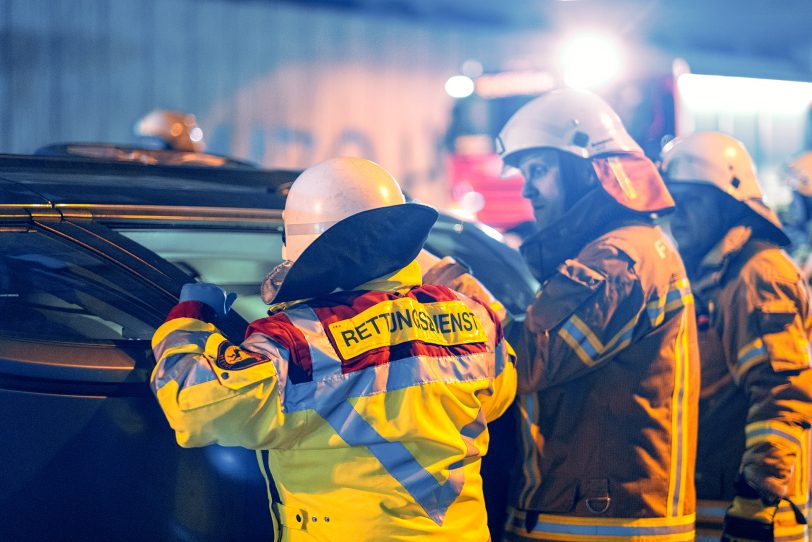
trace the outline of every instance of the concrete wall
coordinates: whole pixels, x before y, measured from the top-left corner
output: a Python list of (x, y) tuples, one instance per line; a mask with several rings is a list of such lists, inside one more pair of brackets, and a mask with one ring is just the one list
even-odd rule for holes
[(291, 3), (215, 1), (211, 0), (0, 0), (0, 152), (30, 152), (45, 144), (68, 141), (133, 142), (132, 127), (137, 118), (153, 108), (176, 108), (196, 113), (213, 152), (229, 154), (273, 167), (300, 168), (336, 154), (358, 154), (374, 159), (393, 170), (412, 191), (430, 193), (443, 174), (440, 144), (452, 106), (442, 86), (467, 58), (488, 58), (497, 54), (500, 35), (481, 27), (447, 27), (383, 17), (361, 16), (342, 11), (303, 9)]
[[(556, 69), (558, 29), (549, 26), (510, 34), (507, 29), (483, 24), (452, 25), (339, 10), (298, 6), (295, 2), (204, 0), (0, 0), (0, 152), (29, 152), (49, 143), (72, 141), (135, 142), (131, 127), (140, 116), (155, 108), (181, 109), (197, 114), (212, 151), (254, 161), (268, 167), (301, 168), (328, 157), (343, 154), (364, 155), (391, 169), (414, 195), (441, 205), (448, 193), (441, 140), (449, 122), (452, 103), (442, 87), (467, 59), (477, 59), (488, 69)], [(658, 51), (627, 36), (626, 79), (670, 73), (672, 57), (682, 55), (696, 72), (805, 80), (811, 77), (788, 60), (724, 56), (698, 51)]]

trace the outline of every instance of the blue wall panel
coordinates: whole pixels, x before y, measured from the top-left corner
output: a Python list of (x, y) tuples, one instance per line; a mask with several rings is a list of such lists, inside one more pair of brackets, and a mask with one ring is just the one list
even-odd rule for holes
[(0, 152), (29, 152), (49, 143), (71, 141), (135, 142), (131, 127), (140, 116), (154, 108), (178, 108), (197, 114), (212, 150), (276, 167), (303, 167), (338, 153), (363, 154), (392, 169), (407, 185), (435, 184), (441, 175), (442, 159), (438, 144), (447, 123), (452, 101), (442, 92), (445, 79), (457, 72), (465, 59), (494, 54), (504, 37), (485, 28), (445, 26), (354, 12), (298, 7), (293, 3), (189, 0), (0, 0)]

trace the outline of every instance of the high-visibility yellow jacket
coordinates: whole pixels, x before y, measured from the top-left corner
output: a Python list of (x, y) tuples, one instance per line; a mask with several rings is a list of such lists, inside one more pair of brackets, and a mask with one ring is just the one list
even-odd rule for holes
[(487, 423), (502, 414), (514, 398), (516, 382), (513, 355), (490, 308), (440, 285), (420, 285), (419, 268), (415, 262), (393, 276), (361, 286), (357, 291), (339, 292), (297, 304), (252, 323), (242, 344), (229, 343), (205, 317), (206, 307), (198, 302), (179, 303), (152, 339), (157, 362), (151, 385), (182, 447), (216, 444), (257, 449), (260, 465), (268, 479), (272, 510), (283, 540), (375, 540), (428, 539), (484, 542), (488, 536), (479, 467), (488, 446)]
[[(812, 421), (812, 373), (809, 369), (812, 329), (807, 288), (798, 269), (788, 256), (773, 243), (753, 238), (749, 227), (739, 226), (730, 230), (716, 247), (705, 257), (693, 282), (699, 315), (702, 374), (697, 465), (698, 516), (703, 523), (720, 525), (726, 509), (735, 492), (734, 483), (741, 471), (750, 484), (767, 493), (789, 498), (805, 511), (809, 485), (809, 428)], [(806, 526), (798, 524), (788, 503), (782, 503), (775, 521), (775, 535), (783, 540), (806, 540)]]
[[(526, 316), (524, 340), (516, 345), (523, 462), (506, 531), (506, 540), (631, 541), (693, 541), (695, 501), (693, 474), (699, 382), (699, 361), (692, 297), (684, 266), (674, 246), (659, 228), (641, 220), (629, 220), (590, 240), (572, 258), (545, 262), (551, 268)], [(531, 266), (545, 264), (528, 259)]]

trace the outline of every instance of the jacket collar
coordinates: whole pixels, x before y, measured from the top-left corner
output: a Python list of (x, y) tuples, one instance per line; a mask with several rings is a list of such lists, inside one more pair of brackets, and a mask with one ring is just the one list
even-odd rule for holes
[(334, 291), (357, 289), (358, 285), (377, 280), (382, 277), (390, 277), (415, 260), (423, 246), (431, 228), (439, 215), (436, 210), (420, 204), (406, 203), (364, 211), (350, 216), (330, 227), (311, 243), (291, 266), (271, 302), (276, 303), (312, 298), (327, 295)]
[[(374, 279), (350, 289), (353, 290), (380, 291), (387, 292), (400, 290), (422, 285), (422, 270), (416, 259), (404, 267), (392, 273)], [(309, 301), (314, 298), (305, 298), (290, 301), (275, 303), (269, 306), (268, 314), (271, 315)], [(336, 291), (343, 291), (339, 287)]]
[(403, 268), (391, 274), (380, 277), (372, 280), (353, 288), (353, 290), (394, 291), (422, 285), (422, 271), (416, 259)]
[(622, 206), (603, 190), (594, 189), (583, 197), (559, 219), (548, 227), (527, 239), (520, 249), (531, 272), (539, 282), (544, 282), (564, 260), (575, 257), (586, 244), (607, 232), (623, 225), (635, 223), (651, 223), (649, 219)]
[(694, 286), (699, 292), (719, 283), (735, 257), (741, 252), (752, 237), (752, 227), (740, 225), (730, 229), (713, 249), (709, 251), (700, 263), (697, 269), (697, 279)]

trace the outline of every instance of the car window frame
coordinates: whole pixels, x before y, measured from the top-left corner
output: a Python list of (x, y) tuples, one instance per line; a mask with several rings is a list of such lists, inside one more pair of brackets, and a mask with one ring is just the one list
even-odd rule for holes
[[(71, 392), (77, 392), (75, 386), (80, 386), (85, 392), (98, 391), (99, 386), (114, 387), (117, 394), (143, 393), (154, 363), (149, 340), (76, 339), (72, 340), (5, 336), (0, 338), (0, 381), (4, 387), (15, 389), (61, 389), (62, 384), (71, 383)], [(140, 244), (134, 242), (97, 220), (88, 212), (67, 218), (58, 210), (46, 205), (35, 204), (34, 206), (18, 206), (11, 210), (7, 206), (0, 210), (0, 231), (33, 233), (53, 238), (108, 261), (129, 275), (135, 281), (140, 281), (156, 291), (156, 298), (162, 298), (166, 301), (156, 311), (162, 318), (177, 302), (182, 285), (193, 280), (189, 275)], [(221, 326), (227, 335), (236, 335), (247, 327), (247, 322), (236, 313), (230, 314)]]

